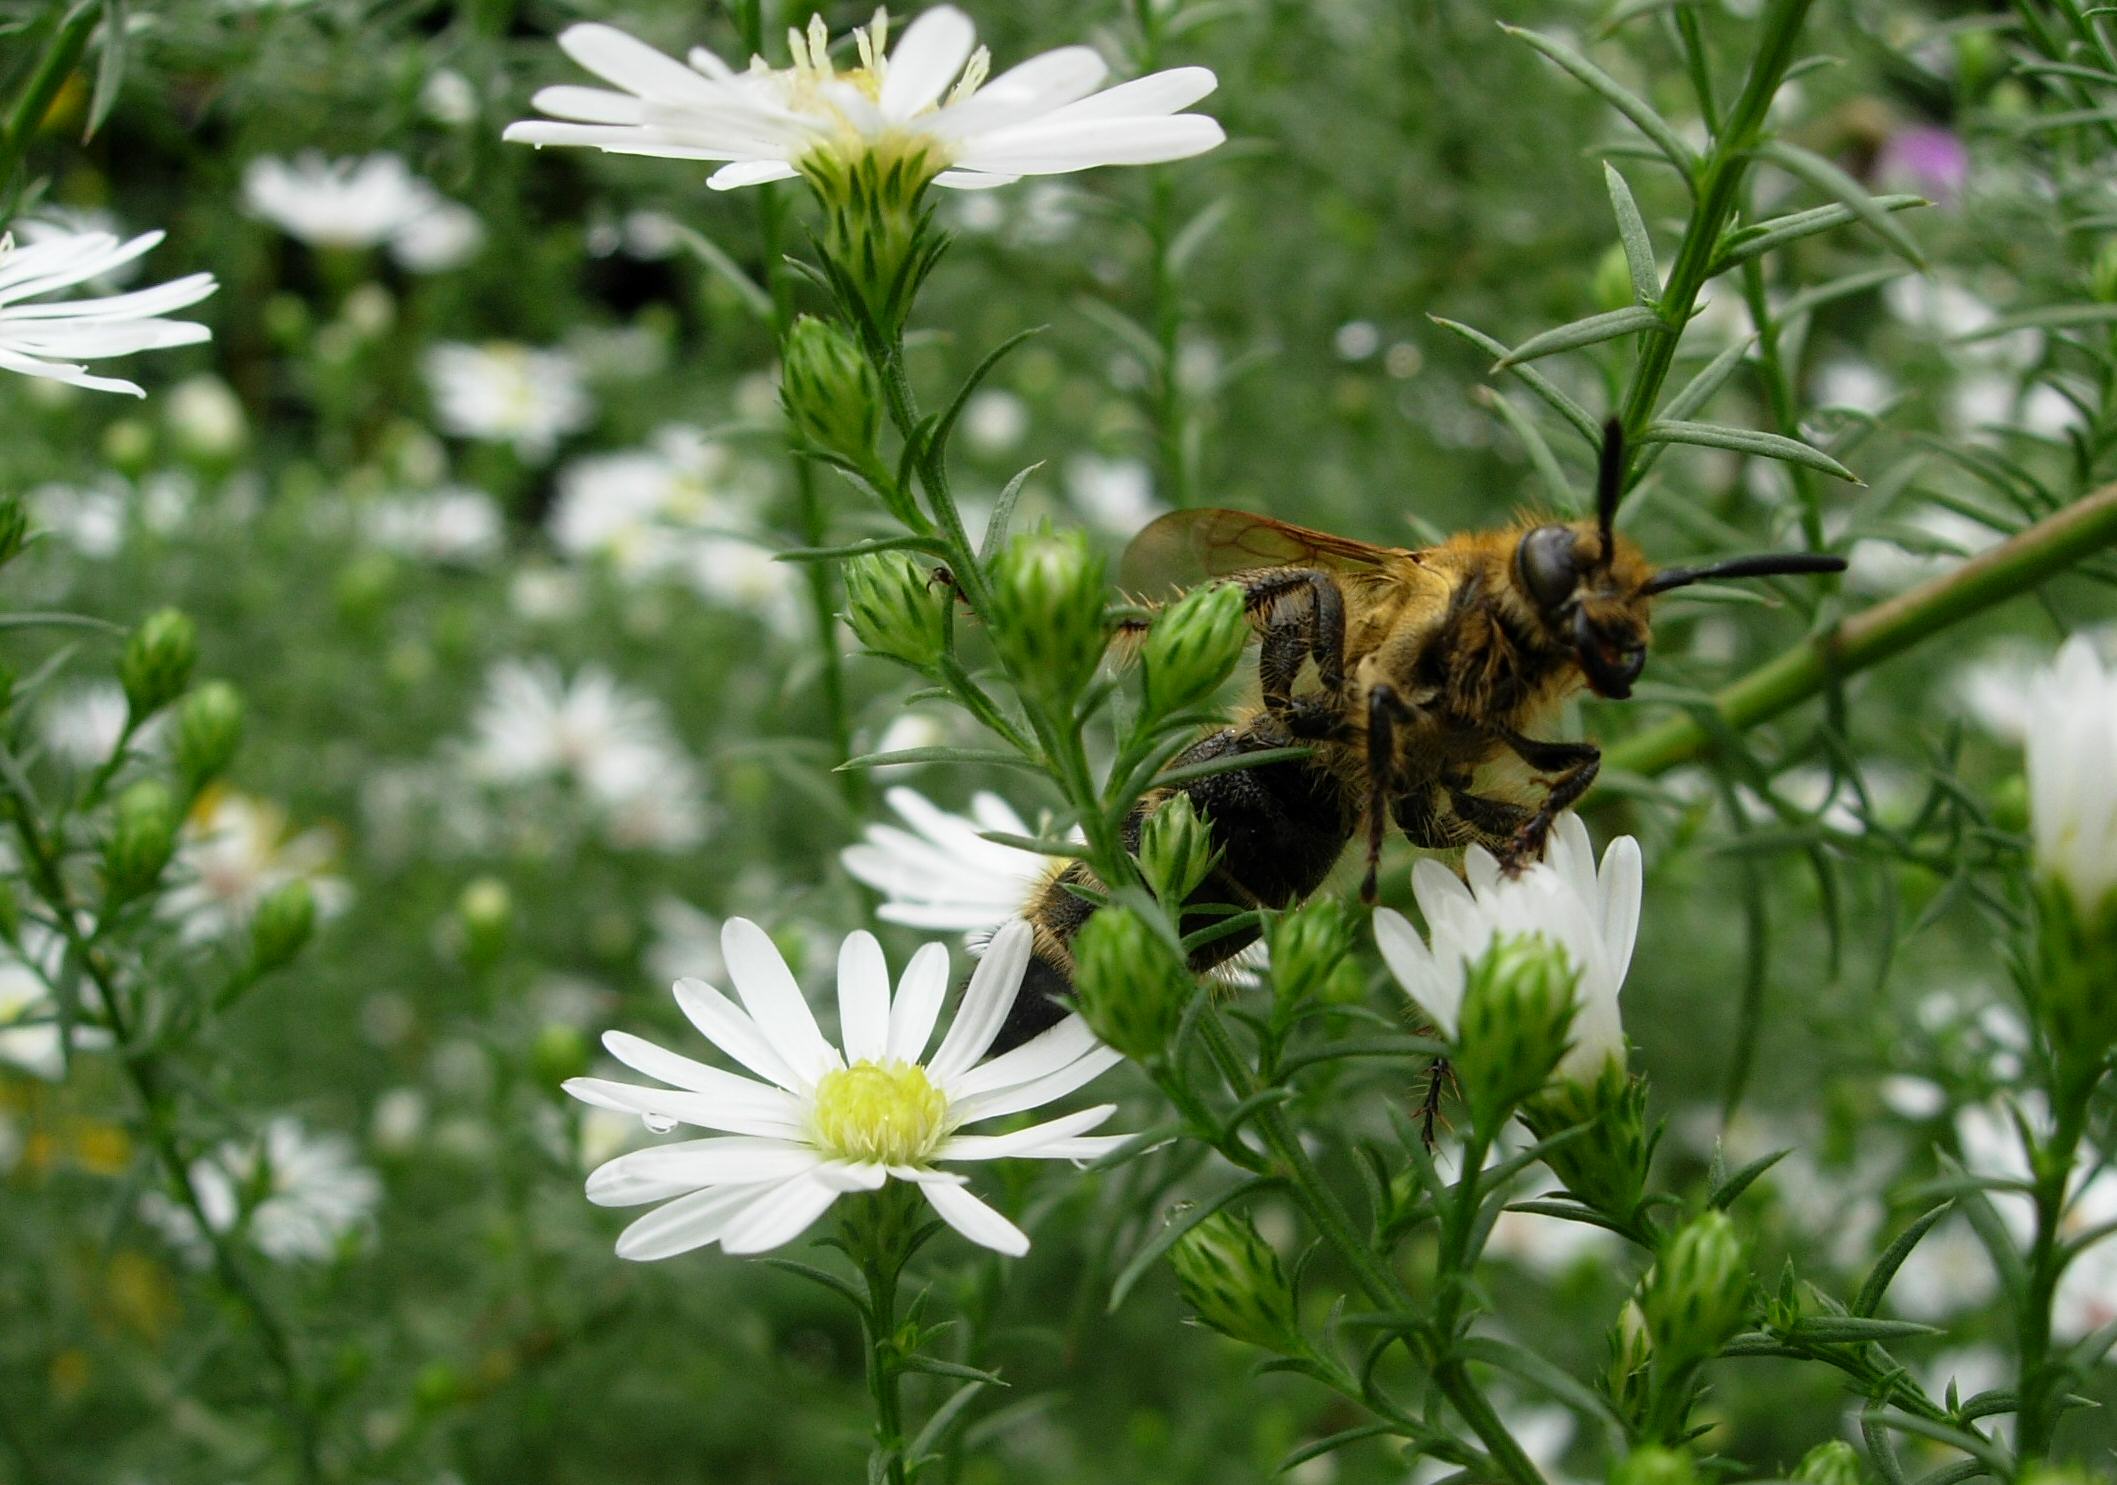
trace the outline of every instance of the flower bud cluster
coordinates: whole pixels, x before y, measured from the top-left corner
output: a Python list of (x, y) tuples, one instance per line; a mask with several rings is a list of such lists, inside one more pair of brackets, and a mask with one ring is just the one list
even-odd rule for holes
[(1495, 1133), (1522, 1102), (1542, 1089), (1566, 1051), (1580, 973), (1562, 949), (1539, 934), (1496, 937), (1468, 972), (1454, 1059), (1478, 1128)]

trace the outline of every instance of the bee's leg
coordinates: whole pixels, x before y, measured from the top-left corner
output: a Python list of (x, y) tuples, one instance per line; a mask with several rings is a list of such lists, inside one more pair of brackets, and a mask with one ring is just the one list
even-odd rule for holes
[[(1318, 569), (1270, 569), (1242, 585), (1247, 607), (1253, 612), (1267, 613), (1258, 665), (1264, 703), (1274, 713), (1285, 713), (1292, 704), (1292, 688), (1304, 660), (1313, 656), (1324, 691), (1335, 695), (1344, 685), (1345, 620), (1343, 599), (1333, 575)], [(1283, 615), (1272, 610), (1280, 599), (1305, 592), (1307, 600)]]
[(1392, 818), (1413, 846), (1423, 849), (1446, 849), (1460, 843), (1452, 822), (1441, 812), (1439, 788), (1430, 786), (1410, 790), (1400, 794), (1391, 807)]
[(1541, 855), (1551, 825), (1587, 791), (1599, 772), (1602, 754), (1595, 744), (1541, 741), (1502, 729), (1500, 737), (1530, 768), (1553, 776), (1542, 805), (1523, 823), (1506, 852), (1511, 862), (1534, 860)]
[(1449, 789), (1449, 799), (1456, 820), (1509, 864), (1518, 859), (1513, 853), (1515, 846), (1534, 818), (1534, 812), (1524, 806), (1471, 793), (1466, 790)]
[(1417, 711), (1386, 683), (1377, 683), (1369, 690), (1366, 746), (1369, 781), (1367, 808), (1368, 835), (1365, 873), (1361, 889), (1362, 901), (1371, 905), (1377, 899), (1379, 865), (1391, 797), (1395, 783), (1395, 751), (1393, 737), (1396, 724), (1414, 720)]

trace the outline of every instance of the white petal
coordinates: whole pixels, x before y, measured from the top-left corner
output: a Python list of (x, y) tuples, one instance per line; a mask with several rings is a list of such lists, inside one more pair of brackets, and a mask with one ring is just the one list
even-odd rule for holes
[(696, 1028), (726, 1055), (780, 1087), (798, 1093), (813, 1091), (813, 1079), (800, 1078), (775, 1051), (751, 1018), (713, 987), (700, 980), (689, 978), (677, 981), (672, 989), (680, 1008)]
[(1029, 1238), (1018, 1227), (963, 1186), (948, 1184), (927, 1184), (921, 1188), (936, 1212), (948, 1225), (975, 1243), (1009, 1256), (1020, 1257), (1029, 1250)]
[(583, 67), (615, 85), (642, 97), (669, 100), (693, 100), (710, 104), (725, 97), (722, 88), (681, 63), (623, 31), (608, 25), (587, 23), (570, 26), (558, 37), (561, 48)]
[(946, 170), (934, 177), (934, 185), (959, 190), (981, 190), (992, 189), (1015, 183), (1022, 178), (1018, 175), (959, 170)]
[(775, 181), (795, 178), (799, 173), (792, 165), (780, 160), (757, 160), (732, 163), (715, 172), (706, 183), (713, 190), (728, 190)]
[(1051, 116), (1052, 122), (1088, 120), (1133, 120), (1150, 119), (1173, 114), (1210, 94), (1217, 86), (1217, 78), (1210, 69), (1192, 66), (1165, 70), (1116, 85), (1100, 93), (1070, 104)]
[(631, 1260), (647, 1261), (673, 1256), (713, 1242), (728, 1224), (776, 1189), (767, 1185), (698, 1191), (676, 1199), (636, 1220), (620, 1234), (616, 1247), (617, 1256)]
[(1136, 1135), (1088, 1135), (1052, 1141), (1017, 1153), (1013, 1158), (1048, 1160), (1059, 1159), (1082, 1162), (1092, 1161), (1134, 1140)]
[(888, 1168), (882, 1164), (866, 1162), (830, 1161), (818, 1166), (815, 1172), (817, 1178), (839, 1192), (868, 1191), (879, 1189), (888, 1179)]
[(1091, 94), (1107, 74), (1107, 65), (1093, 48), (1071, 45), (1038, 55), (987, 81), (967, 100), (946, 106), (932, 118), (921, 122), (931, 131), (945, 138), (960, 138), (979, 130), (1001, 127), (1038, 117)]
[(960, 1124), (967, 1124), (1043, 1106), (1071, 1093), (1124, 1060), (1123, 1054), (1107, 1047), (1097, 1047), (1068, 1065), (1031, 1081), (1003, 1088), (975, 1097), (952, 1102), (952, 1112)]
[(1160, 163), (1194, 156), (1216, 147), (1226, 139), (1221, 125), (1206, 116), (1188, 114), (1156, 119), (1095, 119), (1063, 123), (1059, 115), (967, 142), (955, 162), (958, 169), (1026, 174), (1057, 174), (1104, 166)]
[(733, 1074), (668, 1050), (635, 1035), (615, 1030), (604, 1033), (602, 1040), (606, 1049), (626, 1066), (679, 1088), (728, 1100), (740, 1105), (783, 1109), (789, 1118), (799, 1117), (799, 1103), (782, 1089)]
[(91, 389), (126, 393), (138, 397), (145, 397), (144, 389), (130, 381), (91, 375), (85, 366), (54, 363), (11, 351), (6, 346), (0, 346), (0, 369)]
[(872, 934), (861, 931), (848, 935), (841, 946), (838, 968), (838, 992), (841, 1037), (846, 1061), (881, 1061), (887, 1057), (889, 1022), (890, 990), (887, 966), (881, 947)]
[(952, 1101), (1024, 1084), (1066, 1067), (1098, 1045), (1094, 1033), (1079, 1015), (1069, 1015), (1066, 1019), (1005, 1054), (975, 1066), (942, 1090)]
[(540, 146), (579, 146), (599, 148), (610, 153), (688, 160), (719, 161), (731, 158), (730, 149), (690, 144), (669, 139), (640, 128), (579, 123), (530, 120), (511, 123), (503, 133), (503, 140)]
[(841, 1193), (813, 1175), (793, 1179), (750, 1207), (721, 1233), (720, 1242), (725, 1252), (740, 1254), (765, 1251), (791, 1241), (814, 1223)]
[(923, 1059), (948, 988), (951, 961), (947, 945), (932, 941), (916, 951), (902, 973), (890, 1010), (887, 1055), (892, 1060), (917, 1063)]
[(764, 930), (748, 919), (736, 918), (725, 923), (722, 933), (723, 957), (745, 1009), (774, 1050), (796, 1074), (812, 1081), (842, 1064), (839, 1054), (825, 1041), (802, 992), (776, 946)]
[(999, 1135), (958, 1135), (946, 1140), (934, 1158), (941, 1161), (980, 1160), (1016, 1157), (1050, 1143), (1084, 1133), (1107, 1120), (1116, 1108), (1116, 1104), (1105, 1104)]
[(606, 1162), (589, 1175), (586, 1189), (590, 1200), (602, 1204), (622, 1204), (611, 1197), (632, 1191), (644, 1183), (682, 1183), (687, 1189), (781, 1181), (814, 1170), (825, 1161), (813, 1148), (785, 1140), (742, 1137), (725, 1137), (682, 1141), (625, 1153)]
[(1385, 963), (1406, 993), (1433, 1019), (1444, 1038), (1454, 1038), (1460, 1011), (1459, 977), (1451, 966), (1443, 968), (1404, 916), (1384, 907), (1373, 914), (1373, 926), (1377, 944)]
[(884, 117), (899, 122), (935, 103), (962, 70), (975, 44), (974, 25), (962, 12), (948, 5), (927, 10), (909, 27), (890, 55), (878, 102)]
[(1602, 933), (1611, 972), (1620, 983), (1628, 972), (1636, 942), (1643, 888), (1643, 862), (1637, 841), (1628, 835), (1612, 840), (1603, 857), (1600, 884), (1603, 895)]
[(789, 1110), (785, 1105), (677, 1090), (645, 1087), (599, 1078), (579, 1077), (567, 1080), (563, 1089), (571, 1096), (594, 1107), (673, 1120), (698, 1127), (766, 1137), (800, 1137), (805, 1129), (798, 1109)]
[(597, 88), (571, 84), (546, 87), (533, 94), (532, 103), (535, 108), (556, 118), (592, 124), (613, 125), (638, 125), (641, 121), (641, 100), (634, 95)]
[(1033, 943), (1033, 931), (1027, 922), (1018, 918), (1006, 924), (992, 940), (972, 976), (942, 1044), (928, 1065), (929, 1075), (941, 1086), (948, 1086), (986, 1052), (1012, 1008), (1026, 969)]

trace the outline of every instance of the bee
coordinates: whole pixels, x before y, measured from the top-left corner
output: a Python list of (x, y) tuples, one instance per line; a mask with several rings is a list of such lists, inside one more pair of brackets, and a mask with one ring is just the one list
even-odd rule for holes
[[(1208, 731), (1172, 762), (1172, 768), (1295, 746), (1310, 754), (1202, 776), (1179, 786), (1207, 822), (1220, 859), (1185, 907), (1287, 908), (1318, 891), (1353, 838), (1365, 834), (1364, 901), (1375, 901), (1380, 851), (1391, 822), (1417, 848), (1444, 849), (1480, 843), (1513, 867), (1540, 856), (1549, 828), (1593, 785), (1602, 757), (1596, 745), (1541, 737), (1567, 697), (1585, 688), (1606, 699), (1627, 699), (1646, 662), (1653, 599), (1704, 579), (1839, 573), (1844, 559), (1812, 553), (1770, 554), (1658, 569), (1613, 526), (1626, 463), (1620, 430), (1613, 420), (1602, 439), (1594, 520), (1526, 520), (1419, 549), (1377, 546), (1228, 509), (1186, 509), (1161, 517), (1136, 536), (1121, 563), (1121, 586), (1143, 596), (1201, 577), (1239, 586), (1258, 637), (1261, 703), (1231, 724)], [(1098, 885), (1081, 862), (1054, 873), (1023, 910), (1037, 929), (1032, 964), (998, 1045), (1015, 1045), (1065, 1015), (1073, 968), (1069, 943), (1095, 906), (1067, 888)], [(1199, 973), (1224, 963), (1259, 936), (1255, 927), (1215, 939), (1192, 956)], [(1488, 782), (1494, 766), (1512, 762), (1532, 775), (1528, 799)], [(1140, 825), (1173, 791), (1164, 787), (1142, 798), (1127, 824), (1126, 845), (1136, 847)], [(1185, 911), (1180, 927), (1189, 934), (1217, 919)]]

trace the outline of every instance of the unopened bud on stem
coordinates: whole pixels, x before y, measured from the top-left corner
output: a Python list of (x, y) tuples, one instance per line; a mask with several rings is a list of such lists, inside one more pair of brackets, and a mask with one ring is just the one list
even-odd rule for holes
[(1579, 973), (1563, 950), (1539, 935), (1498, 937), (1468, 972), (1460, 1016), (1455, 1062), (1478, 1129), (1496, 1133), (1520, 1103), (1542, 1089), (1566, 1050)]
[(1702, 1213), (1668, 1239), (1654, 1267), (1642, 1281), (1641, 1307), (1658, 1363), (1671, 1370), (1712, 1357), (1739, 1328), (1745, 1316), (1750, 1277), (1747, 1257), (1732, 1222), (1724, 1212), (1713, 1210)]
[(186, 697), (178, 711), (174, 751), (177, 765), (187, 787), (195, 793), (226, 770), (240, 744), (245, 710), (239, 693), (228, 682), (216, 680), (205, 683)]
[(176, 609), (166, 608), (148, 616), (130, 635), (120, 660), (119, 672), (132, 723), (139, 724), (175, 699), (187, 686), (198, 655), (196, 631), (191, 619)]
[(114, 804), (110, 832), (105, 841), (104, 862), (107, 894), (113, 903), (129, 901), (152, 889), (174, 853), (179, 816), (175, 800), (166, 786), (155, 780), (142, 780), (127, 787)]
[(1077, 933), (1072, 943), (1080, 1011), (1100, 1040), (1134, 1060), (1147, 1061), (1159, 1056), (1173, 1036), (1196, 984), (1177, 952), (1138, 912), (1121, 904), (1109, 904), (1095, 911)]
[(1178, 791), (1167, 798), (1147, 816), (1142, 826), (1137, 854), (1143, 876), (1158, 900), (1173, 910), (1185, 903), (1204, 882), (1218, 856), (1208, 823), (1198, 814), (1190, 795)]
[(795, 320), (783, 347), (781, 398), (795, 431), (808, 443), (862, 464), (871, 457), (881, 415), (881, 386), (873, 368), (850, 334), (837, 323), (803, 315)]
[(1280, 1259), (1248, 1218), (1222, 1210), (1197, 1223), (1180, 1238), (1170, 1254), (1180, 1293), (1202, 1323), (1229, 1337), (1279, 1354), (1296, 1355), (1302, 1348), (1293, 1292)]
[(932, 568), (900, 553), (872, 553), (848, 563), (845, 570), (846, 619), (856, 636), (867, 650), (904, 662), (923, 671), (933, 668), (945, 651), (952, 593), (946, 582), (937, 582)]
[(1192, 590), (1153, 618), (1140, 653), (1147, 707), (1158, 717), (1206, 702), (1235, 669), (1251, 636), (1242, 593), (1232, 585), (1220, 584)]
[(1106, 646), (1104, 565), (1081, 532), (1056, 533), (1047, 529), (1015, 536), (999, 553), (991, 566), (994, 641), (1022, 690), (1056, 706), (1068, 704), (1094, 673)]

